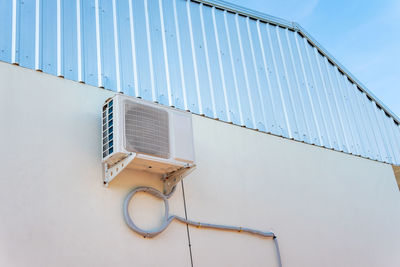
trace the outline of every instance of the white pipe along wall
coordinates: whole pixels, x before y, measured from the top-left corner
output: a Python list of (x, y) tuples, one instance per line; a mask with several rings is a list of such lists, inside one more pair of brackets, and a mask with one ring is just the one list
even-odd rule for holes
[[(101, 144), (101, 106), (113, 92), (0, 62), (0, 121), (2, 128), (0, 135), (1, 154), (0, 199), (0, 266), (192, 266), (221, 266), (277, 266), (277, 260), (272, 240), (234, 232), (188, 227), (192, 254), (190, 255), (187, 228), (183, 223), (172, 222), (164, 232), (153, 238), (144, 238), (131, 231), (124, 221), (122, 207), (124, 197), (136, 186), (149, 186), (162, 190), (161, 182), (150, 174), (126, 169), (107, 188), (102, 185)], [(244, 227), (273, 232), (278, 236), (283, 266), (400, 266), (400, 197), (394, 174), (390, 165), (282, 138), (199, 116), (193, 114), (194, 140), (197, 168), (183, 180), (188, 220)], [(163, 203), (147, 194), (139, 193), (129, 211), (140, 228), (155, 229), (163, 216)], [(185, 216), (182, 187), (180, 183), (169, 201), (171, 214)]]

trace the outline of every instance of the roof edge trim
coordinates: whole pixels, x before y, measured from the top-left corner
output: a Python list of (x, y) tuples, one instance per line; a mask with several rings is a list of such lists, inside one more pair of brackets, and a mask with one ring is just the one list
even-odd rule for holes
[(295, 30), (295, 29), (292, 22), (273, 16), (260, 12), (242, 7), (222, 0), (185, 0), (188, 1), (202, 3), (210, 5), (219, 8), (236, 13), (250, 17), (269, 23), (276, 24), (276, 25)]
[(297, 23), (293, 21), (294, 28), (310, 41), (320, 52), (336, 65), (338, 69), (344, 73), (349, 79), (351, 81), (358, 87), (363, 91), (378, 105), (387, 113), (398, 123), (400, 124), (400, 118), (393, 112), (361, 82), (346, 68), (335, 59), (328, 51), (309, 34), (306, 30)]
[(364, 85), (346, 68), (341, 64), (319, 43), (302, 27), (298, 23), (289, 21), (273, 16), (260, 12), (253, 10), (234, 4), (221, 0), (185, 0), (199, 3), (203, 3), (209, 5), (229, 11), (240, 14), (269, 23), (273, 24), (290, 29), (296, 31), (300, 33), (326, 57), (342, 72), (346, 75), (351, 82), (352, 82), (360, 89), (369, 97), (388, 114), (390, 115), (397, 124), (400, 124), (400, 118), (392, 111), (380, 100)]

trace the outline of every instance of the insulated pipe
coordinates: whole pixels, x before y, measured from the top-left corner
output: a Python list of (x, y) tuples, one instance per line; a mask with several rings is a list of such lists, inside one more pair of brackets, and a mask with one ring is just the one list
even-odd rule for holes
[[(152, 238), (164, 231), (173, 220), (175, 219), (185, 224), (198, 227), (214, 229), (247, 233), (257, 235), (261, 237), (268, 237), (273, 238), (274, 243), (276, 250), (277, 258), (279, 267), (282, 267), (280, 253), (277, 238), (273, 232), (265, 232), (248, 228), (239, 227), (233, 226), (229, 226), (214, 224), (204, 223), (192, 221), (176, 215), (169, 216), (169, 205), (168, 200), (175, 190), (175, 186), (169, 195), (164, 195), (159, 191), (153, 188), (149, 187), (137, 187), (132, 190), (126, 197), (123, 204), (123, 208), (124, 218), (127, 225), (135, 232), (145, 237)], [(158, 229), (151, 231), (142, 229), (136, 226), (129, 214), (129, 210), (128, 210), (130, 202), (134, 195), (139, 192), (146, 192), (154, 196), (163, 200), (165, 205), (165, 212), (162, 224)]]

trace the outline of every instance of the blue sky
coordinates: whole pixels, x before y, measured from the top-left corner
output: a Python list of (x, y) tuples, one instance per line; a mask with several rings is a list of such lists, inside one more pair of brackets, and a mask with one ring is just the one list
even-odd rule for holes
[(329, 1), (312, 0), (225, 0), (232, 3), (291, 21), (297, 22), (309, 33), (376, 96), (400, 118), (400, 0), (363, 1), (357, 0), (346, 1), (342, 0)]

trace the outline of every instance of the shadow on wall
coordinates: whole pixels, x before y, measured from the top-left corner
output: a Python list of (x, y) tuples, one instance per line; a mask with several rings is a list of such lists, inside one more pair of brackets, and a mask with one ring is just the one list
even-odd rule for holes
[(400, 189), (400, 166), (394, 166), (393, 164), (392, 168), (393, 166), (393, 170), (396, 178), (397, 183), (399, 187), (399, 191)]

